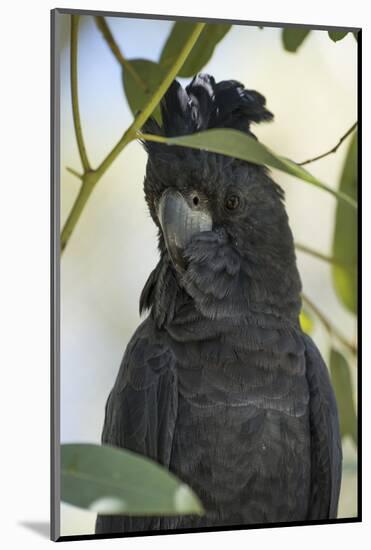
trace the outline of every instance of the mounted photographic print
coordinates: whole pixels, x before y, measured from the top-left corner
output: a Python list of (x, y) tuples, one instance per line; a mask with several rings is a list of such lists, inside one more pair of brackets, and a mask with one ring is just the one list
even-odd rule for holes
[(358, 345), (357, 279), (359, 159), (358, 132), (360, 113), (358, 65), (361, 45), (361, 29), (146, 15), (57, 9), (52, 11), (52, 539), (63, 540), (273, 527), (361, 520), (360, 469), (357, 451), (360, 377), (357, 373)]

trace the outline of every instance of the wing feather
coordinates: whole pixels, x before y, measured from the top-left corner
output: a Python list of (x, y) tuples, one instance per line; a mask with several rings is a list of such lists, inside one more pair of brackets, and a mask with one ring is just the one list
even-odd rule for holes
[[(115, 383), (106, 403), (105, 416), (102, 438), (102, 443), (124, 448), (146, 456), (168, 467), (170, 462), (170, 458), (177, 411), (177, 381), (173, 355), (157, 338), (152, 319), (148, 318), (137, 330), (127, 348)], [(119, 533), (158, 529), (161, 518), (97, 515), (95, 533)]]
[(334, 392), (332, 388), (328, 370), (317, 348), (309, 336), (305, 336), (306, 352), (306, 366), (310, 395), (311, 450), (311, 492), (308, 519), (321, 519), (336, 518), (341, 483), (342, 461), (342, 449), (337, 406)]

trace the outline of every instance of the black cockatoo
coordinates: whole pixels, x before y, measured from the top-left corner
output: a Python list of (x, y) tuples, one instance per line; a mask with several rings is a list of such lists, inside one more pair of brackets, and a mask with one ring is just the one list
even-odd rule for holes
[[(336, 518), (341, 477), (342, 454), (336, 403), (327, 368), (313, 341), (301, 331), (299, 322), (301, 284), (282, 190), (270, 177), (265, 167), (215, 153), (146, 141), (148, 160), (144, 184), (145, 196), (152, 218), (158, 229), (160, 260), (146, 282), (140, 301), (140, 311), (149, 310), (150, 314), (138, 328), (127, 347), (116, 381), (107, 401), (102, 443), (126, 448), (156, 460), (190, 486), (200, 498), (206, 511), (204, 516), (145, 517), (97, 516), (96, 533), (123, 533), (146, 530), (195, 528)], [(167, 136), (185, 135), (211, 128), (233, 128), (251, 135), (250, 124), (272, 119), (262, 95), (233, 80), (216, 82), (212, 76), (199, 73), (185, 89), (175, 80), (161, 102), (162, 126), (151, 118), (144, 127), (144, 131)]]

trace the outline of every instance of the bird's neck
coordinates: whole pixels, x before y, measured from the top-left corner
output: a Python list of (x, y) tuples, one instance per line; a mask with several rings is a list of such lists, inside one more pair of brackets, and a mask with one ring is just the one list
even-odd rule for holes
[[(280, 273), (275, 273), (273, 278), (270, 273), (264, 274), (261, 269), (259, 275), (254, 278), (254, 272), (241, 278), (240, 284), (249, 290), (248, 298), (240, 300), (237, 308), (224, 317), (209, 315), (202, 312), (196, 299), (188, 294), (179, 281), (178, 276), (166, 254), (162, 254), (160, 261), (151, 274), (142, 292), (140, 305), (141, 311), (148, 309), (158, 329), (166, 330), (177, 338), (193, 337), (201, 325), (209, 337), (238, 331), (240, 326), (250, 325), (265, 328), (297, 328), (300, 308), (300, 279), (295, 265), (290, 267), (290, 276), (285, 276), (284, 270)], [(271, 292), (267, 292), (266, 283), (267, 278), (272, 286)]]

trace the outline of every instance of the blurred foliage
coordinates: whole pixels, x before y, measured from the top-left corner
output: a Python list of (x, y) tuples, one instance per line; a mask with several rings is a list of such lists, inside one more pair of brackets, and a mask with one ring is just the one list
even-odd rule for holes
[[(173, 26), (168, 38), (164, 46), (158, 63), (144, 59), (129, 59), (122, 68), (125, 94), (130, 108), (134, 116), (143, 108), (164, 79), (167, 72), (177, 59), (184, 44), (194, 31), (196, 24), (188, 22), (176, 22)], [(217, 44), (226, 34), (230, 29), (232, 25), (220, 24), (211, 24), (205, 26), (191, 52), (177, 74), (181, 77), (187, 77), (192, 76), (201, 70), (204, 65), (209, 61)], [(161, 120), (160, 109), (158, 105), (153, 112), (154, 117), (159, 123)], [(131, 69), (128, 70), (128, 63)]]
[[(357, 314), (357, 212), (338, 201), (336, 209), (336, 217), (333, 244), (333, 256), (339, 260), (340, 264), (334, 264), (332, 268), (334, 287), (339, 298), (345, 307), (353, 313)], [(357, 154), (358, 150), (357, 143), (357, 132), (355, 132), (352, 137), (344, 164), (342, 174), (340, 180), (339, 190), (357, 200)]]
[(328, 34), (332, 41), (337, 42), (337, 41), (341, 41), (348, 33), (348, 31), (328, 31)]
[(353, 396), (352, 384), (349, 364), (344, 355), (335, 349), (331, 349), (330, 360), (330, 369), (332, 381), (336, 396), (337, 401), (339, 408), (340, 426), (342, 437), (349, 435), (357, 446), (357, 419)]
[[(210, 59), (218, 42), (220, 42), (233, 25), (226, 24), (207, 24), (201, 34), (187, 59), (179, 71), (177, 76), (184, 77), (192, 77), (202, 69)], [(160, 63), (165, 69), (170, 67), (178, 56), (181, 48), (192, 31), (195, 27), (195, 23), (180, 21), (174, 24), (160, 56)]]
[(282, 30), (282, 39), (283, 45), (286, 50), (290, 52), (296, 52), (299, 47), (303, 42), (310, 32), (310, 30), (306, 28), (287, 28)]
[[(62, 446), (62, 500), (100, 513), (141, 514), (202, 513), (202, 506), (191, 490), (163, 468), (149, 460), (124, 450), (104, 446), (75, 444)], [(186, 136), (169, 138), (139, 134), (125, 140), (125, 132), (119, 150), (116, 146), (101, 165), (100, 177), (124, 146), (137, 137), (170, 144), (205, 149), (276, 168), (332, 193), (337, 199), (337, 203), (332, 256), (337, 262), (303, 245), (302, 250), (319, 259), (332, 262), (333, 284), (340, 301), (352, 314), (357, 313), (357, 133), (353, 133), (337, 191), (318, 180), (300, 165), (274, 153), (263, 144), (236, 130), (219, 129)], [(158, 62), (142, 59), (126, 60), (120, 51), (103, 17), (97, 17), (96, 22), (104, 37), (122, 67), (124, 92), (132, 113), (136, 116), (138, 112), (161, 119), (158, 106), (148, 107), (171, 70), (180, 77), (193, 77), (209, 61), (217, 45), (232, 27), (227, 24), (206, 24), (195, 38), (196, 23), (179, 21), (174, 24), (164, 46)], [(357, 444), (357, 421), (351, 381), (350, 367), (345, 355), (331, 346), (330, 370), (339, 409), (342, 435), (349, 436)], [(310, 305), (311, 314), (304, 308), (299, 316), (303, 332), (311, 333), (318, 319), (328, 331), (330, 344), (334, 338), (355, 357), (356, 347), (341, 334), (308, 298), (304, 301)], [(310, 29), (290, 27), (282, 30), (282, 44), (288, 52), (297, 52), (310, 33)], [(196, 40), (183, 63), (175, 67), (191, 36)], [(335, 42), (344, 39), (348, 31), (329, 31), (328, 36)], [(75, 127), (77, 140), (83, 142), (80, 124), (77, 116)], [(334, 149), (308, 162), (322, 158), (335, 151), (352, 130), (351, 128)], [(98, 172), (99, 168), (79, 176), (84, 186), (86, 177)], [(63, 230), (69, 238), (74, 226), (68, 227), (69, 217)], [(74, 224), (85, 206), (88, 194), (75, 217)], [(77, 105), (77, 87), (71, 94)], [(78, 211), (75, 204), (72, 211)]]
[[(160, 85), (166, 75), (166, 71), (160, 64), (144, 59), (135, 59), (129, 61), (131, 66), (135, 72), (141, 79), (139, 85), (137, 80), (133, 75), (133, 73), (129, 71), (124, 67), (123, 72), (124, 91), (130, 108), (134, 116), (140, 111), (149, 100)], [(154, 118), (160, 123), (161, 118), (159, 105), (157, 106), (153, 113)]]
[(314, 323), (313, 319), (309, 313), (306, 309), (307, 308), (302, 308), (299, 319), (301, 328), (304, 332), (310, 335), (313, 331), (314, 327)]
[(65, 502), (102, 514), (150, 515), (203, 514), (203, 508), (198, 498), (189, 487), (180, 481), (166, 469), (149, 459), (129, 451), (109, 446), (90, 444), (63, 444), (61, 448), (61, 499)]
[[(297, 51), (309, 34), (312, 31), (306, 27), (289, 27), (282, 30), (282, 42), (285, 49), (286, 50), (293, 53), (297, 52)], [(328, 36), (333, 42), (337, 42), (343, 40), (349, 33), (349, 31), (328, 31)], [(354, 37), (357, 41), (357, 32), (353, 32)]]

